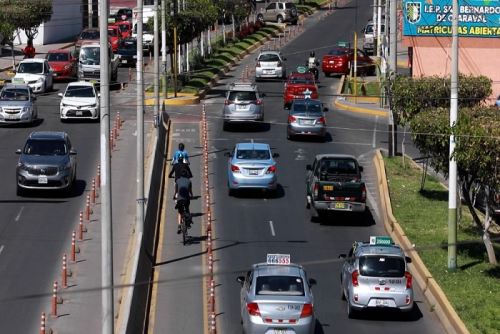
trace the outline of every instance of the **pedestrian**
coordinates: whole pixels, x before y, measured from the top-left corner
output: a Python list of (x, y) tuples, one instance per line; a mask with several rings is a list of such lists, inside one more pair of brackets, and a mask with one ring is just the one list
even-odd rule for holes
[(32, 39), (28, 39), (27, 46), (23, 49), (24, 57), (25, 58), (34, 58), (36, 54), (36, 51), (33, 45), (33, 43)]

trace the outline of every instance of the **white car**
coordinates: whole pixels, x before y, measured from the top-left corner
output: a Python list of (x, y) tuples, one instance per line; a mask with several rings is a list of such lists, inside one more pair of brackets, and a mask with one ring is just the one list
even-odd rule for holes
[(57, 94), (62, 98), (60, 104), (60, 117), (61, 121), (72, 119), (84, 119), (99, 120), (99, 111), (100, 105), (99, 100), (100, 94), (97, 92), (93, 83), (84, 81), (78, 81), (69, 83), (64, 93)]
[(40, 58), (23, 59), (19, 64), (15, 75), (12, 79), (12, 84), (27, 84), (31, 88), (34, 93), (44, 93), (53, 89), (53, 72), (51, 69), (47, 60)]

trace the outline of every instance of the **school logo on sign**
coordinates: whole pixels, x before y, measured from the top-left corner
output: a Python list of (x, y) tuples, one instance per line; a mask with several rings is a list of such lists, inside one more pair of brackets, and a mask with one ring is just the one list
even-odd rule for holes
[(421, 3), (419, 2), (407, 2), (406, 5), (406, 17), (408, 22), (414, 24), (418, 22), (420, 20), (421, 16)]

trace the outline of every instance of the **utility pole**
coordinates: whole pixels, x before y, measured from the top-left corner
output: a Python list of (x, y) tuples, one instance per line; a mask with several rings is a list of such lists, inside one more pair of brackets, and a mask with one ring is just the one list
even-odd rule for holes
[(161, 74), (162, 80), (162, 93), (164, 99), (167, 99), (167, 57), (166, 34), (166, 2), (162, 0), (161, 9), (161, 27), (162, 33), (161, 31), (162, 54), (162, 76)]
[[(93, 24), (93, 0), (88, 0), (88, 28), (92, 28)], [(107, 26), (107, 23), (106, 24)]]
[[(394, 78), (397, 73), (397, 0), (390, 0), (390, 23), (389, 46), (389, 69), (388, 73), (390, 74), (391, 78)], [(391, 157), (396, 155), (397, 151), (397, 140), (396, 138), (397, 132), (396, 130), (397, 126), (394, 121), (394, 114), (391, 106), (389, 121), (389, 156)]]
[(377, 49), (376, 54), (377, 58), (380, 58), (381, 33), (381, 14), (382, 4), (382, 0), (378, 0), (377, 8), (376, 35), (376, 47)]
[(154, 76), (154, 113), (155, 127), (157, 124), (159, 112), (159, 54), (159, 31), (158, 8), (158, 0), (154, 0), (154, 36), (153, 40), (154, 44), (153, 56)]
[[(452, 271), (456, 270), (457, 266), (457, 163), (453, 156), (456, 144), (455, 137), (452, 133), (450, 136), (449, 158), (449, 196), (448, 200), (449, 204), (448, 217), (448, 269)], [(455, 126), (458, 116), (458, 0), (452, 0), (452, 39), (451, 64), (450, 117), (450, 127)]]
[(100, 62), (101, 66), (100, 77), (100, 155), (101, 177), (101, 284), (102, 288), (101, 292), (102, 312), (102, 334), (114, 334), (114, 311), (113, 268), (113, 250), (112, 217), (111, 180), (110, 133), (110, 58), (113, 56), (109, 46), (107, 27), (107, 22), (109, 11), (108, 1), (100, 1), (100, 14), (99, 18), (100, 40)]
[(144, 156), (144, 96), (143, 69), (144, 65), (143, 54), (143, 0), (137, 0), (137, 62), (136, 66), (137, 86), (137, 103), (136, 116), (137, 120), (136, 139), (137, 150), (136, 169), (136, 228), (138, 233), (143, 233), (144, 229)]

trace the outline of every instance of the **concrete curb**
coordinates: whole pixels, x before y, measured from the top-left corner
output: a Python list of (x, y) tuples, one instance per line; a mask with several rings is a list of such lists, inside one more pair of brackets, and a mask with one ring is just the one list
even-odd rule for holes
[(446, 331), (450, 334), (469, 334), (469, 331), (452, 306), (446, 296), (425, 265), (409, 239), (393, 215), (391, 203), (388, 188), (384, 162), (380, 150), (377, 150), (373, 160), (376, 169), (378, 186), (380, 195), (380, 205), (385, 229), (397, 244), (399, 244), (412, 259), (412, 263), (409, 264), (410, 269), (417, 283), (423, 292), (424, 296), (434, 312), (435, 312)]

